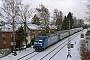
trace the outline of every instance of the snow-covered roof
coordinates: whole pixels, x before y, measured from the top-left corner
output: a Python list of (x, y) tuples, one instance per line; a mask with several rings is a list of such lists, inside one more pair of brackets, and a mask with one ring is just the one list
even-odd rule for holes
[(54, 25), (49, 25), (49, 28), (52, 29), (56, 29), (58, 28)]
[[(6, 24), (2, 26), (0, 26), (0, 31), (7, 32), (12, 32), (13, 30), (12, 25), (10, 24)], [(42, 30), (42, 27), (40, 25), (32, 24), (27, 24), (28, 28), (31, 30)], [(15, 31), (19, 29), (18, 28), (22, 25), (20, 24), (14, 24), (15, 28), (14, 26)], [(49, 28), (52, 29), (56, 29), (58, 28), (54, 25), (49, 25)], [(24, 25), (23, 23), (22, 26)]]
[[(0, 31), (5, 32), (12, 32), (13, 30), (12, 25), (10, 24), (5, 24), (4, 26), (0, 26)], [(15, 25), (14, 29), (16, 29), (14, 31), (18, 30), (18, 28), (22, 25), (20, 24), (15, 24), (14, 27)]]
[(35, 24), (28, 24), (28, 28), (31, 30), (41, 30), (43, 29), (39, 26)]
[[(41, 30), (43, 29), (39, 26), (41, 25), (32, 24), (28, 24), (28, 28), (32, 30)], [(49, 25), (49, 28), (52, 29), (56, 29), (58, 28), (54, 25)]]
[(12, 26), (9, 24), (5, 24), (4, 26), (0, 26), (0, 31), (5, 32), (12, 32)]

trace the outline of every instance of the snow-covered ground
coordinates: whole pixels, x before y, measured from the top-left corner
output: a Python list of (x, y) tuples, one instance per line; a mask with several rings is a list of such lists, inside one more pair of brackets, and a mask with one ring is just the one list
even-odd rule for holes
[[(84, 39), (82, 38), (81, 40), (80, 35), (82, 33), (84, 33), (85, 34), (87, 30), (82, 31), (84, 32), (79, 32), (75, 38), (70, 42), (73, 44), (74, 44), (74, 48), (71, 48), (71, 57), (72, 55), (71, 59), (70, 57), (67, 58), (68, 51), (67, 46), (67, 45), (63, 48), (60, 50), (60, 52), (55, 55), (51, 60), (82, 60), (80, 59), (79, 50), (79, 41)], [(41, 52), (37, 55), (34, 57), (30, 59), (27, 58), (30, 58), (31, 55), (26, 57), (20, 60), (27, 60), (25, 59), (32, 60), (40, 60), (40, 58), (41, 58), (51, 51), (53, 49), (63, 42), (69, 38), (67, 38), (58, 43), (52, 46)], [(21, 57), (35, 50), (32, 48), (27, 48), (26, 51), (24, 50), (20, 52), (21, 51), (18, 51), (16, 56), (14, 56), (11, 54), (8, 55), (8, 56), (1, 58), (0, 59), (1, 60), (16, 60)], [(61, 47), (56, 50), (51, 54), (52, 56), (52, 54), (56, 54), (54, 53), (58, 51), (57, 50), (58, 50), (61, 48)], [(42, 60), (48, 60), (48, 58), (45, 58), (45, 59)], [(49, 57), (50, 56), (50, 54), (48, 57), (51, 58)], [(36, 51), (35, 53), (37, 53)], [(66, 41), (66, 43), (67, 43), (67, 42)], [(75, 42), (76, 42), (76, 43), (75, 44)]]

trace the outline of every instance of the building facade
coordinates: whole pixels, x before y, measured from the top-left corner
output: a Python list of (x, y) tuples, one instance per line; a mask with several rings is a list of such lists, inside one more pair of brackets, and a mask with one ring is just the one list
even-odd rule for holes
[(0, 30), (0, 49), (4, 49), (12, 47), (11, 46), (11, 32), (1, 32)]

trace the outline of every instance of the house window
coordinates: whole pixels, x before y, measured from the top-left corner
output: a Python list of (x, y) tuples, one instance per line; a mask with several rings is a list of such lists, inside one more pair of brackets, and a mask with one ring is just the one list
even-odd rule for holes
[(38, 32), (41, 33), (41, 31)]
[(6, 34), (4, 33), (2, 33), (2, 37), (6, 37)]
[(6, 40), (3, 39), (2, 42), (2, 44), (6, 44)]

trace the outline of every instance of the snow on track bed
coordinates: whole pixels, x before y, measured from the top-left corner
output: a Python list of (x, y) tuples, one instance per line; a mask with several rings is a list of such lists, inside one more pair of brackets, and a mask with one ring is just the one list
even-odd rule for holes
[(18, 60), (20, 60), (29, 55), (35, 52), (34, 50), (33, 52), (31, 52), (17, 59)]
[[(53, 53), (51, 53), (47, 57), (41, 60), (48, 60), (48, 59), (51, 59), (51, 60), (68, 60), (68, 59), (66, 59), (66, 55), (67, 55), (67, 46), (64, 47), (64, 48), (62, 48), (64, 45), (59, 47), (60, 47), (55, 50), (55, 51), (52, 51), (54, 49), (58, 46), (67, 40), (68, 40), (68, 38), (66, 38), (55, 44), (55, 45), (51, 46), (43, 51), (42, 52), (35, 52), (31, 54), (28, 54), (34, 51), (35, 51), (33, 48), (27, 48), (26, 51), (23, 52), (22, 50), (20, 53), (19, 52), (17, 56), (14, 56), (10, 54), (10, 55), (8, 55), (9, 56), (3, 57), (3, 58), (0, 58), (0, 60), (7, 60), (8, 59), (8, 60), (17, 60), (17, 59), (20, 59), (20, 60), (39, 60), (44, 57), (46, 54), (49, 53), (51, 50)], [(79, 41), (80, 40), (80, 33), (82, 33), (82, 31), (77, 33), (71, 36), (70, 36), (70, 40), (72, 40), (71, 37), (78, 36), (75, 38), (73, 43), (75, 43), (76, 42), (75, 46), (78, 47), (77, 43), (78, 44), (78, 42), (75, 41)], [(78, 54), (76, 54), (77, 53), (77, 51), (75, 51), (76, 48), (75, 47), (73, 49), (74, 52), (73, 52), (74, 54), (71, 54), (75, 56), (74, 58), (76, 58), (76, 56), (74, 55), (75, 54), (78, 55)], [(83, 33), (87, 33), (84, 30)], [(68, 43), (67, 41), (66, 43)], [(74, 57), (72, 56), (72, 58)], [(70, 59), (73, 60), (73, 59)], [(77, 59), (74, 59), (77, 60)], [(54, 56), (54, 55), (56, 55)], [(79, 35), (79, 36), (78, 35)], [(72, 41), (71, 41), (72, 42)], [(77, 45), (77, 46), (76, 45)], [(61, 50), (60, 49), (61, 49)], [(60, 50), (60, 51), (59, 50)], [(58, 51), (59, 51), (59, 52)], [(51, 55), (51, 56), (50, 56)], [(23, 58), (24, 57), (24, 58)], [(53, 58), (52, 58), (53, 57)]]
[[(55, 46), (55, 48), (52, 48), (52, 47), (54, 47), (54, 45), (46, 49), (44, 51), (41, 52), (38, 55), (34, 56), (34, 57), (26, 60), (35, 60), (35, 58), (37, 58), (37, 60), (40, 60), (40, 59), (43, 60), (44, 58), (45, 60), (47, 59), (48, 60), (48, 59), (51, 59), (53, 55), (54, 56), (54, 54), (53, 53), (57, 54), (61, 49), (67, 45), (67, 42), (68, 42), (68, 38), (65, 39), (60, 42), (57, 43), (61, 43), (59, 45)], [(71, 40), (72, 40), (81, 33), (79, 32), (69, 37), (72, 37)], [(51, 50), (50, 48), (52, 48)], [(42, 55), (42, 54), (44, 54)], [(67, 41), (67, 42), (66, 41)], [(56, 44), (55, 44), (56, 45)], [(50, 49), (50, 50), (49, 49)], [(29, 58), (29, 57), (28, 57)], [(40, 58), (39, 58), (40, 57)], [(50, 57), (51, 57), (51, 58)]]
[[(48, 53), (43, 57), (39, 60), (41, 60), (45, 59), (50, 60), (63, 48), (67, 45), (68, 40), (65, 41), (54, 49)], [(72, 34), (71, 40), (72, 40), (80, 33), (73, 35)], [(54, 54), (53, 55), (53, 53), (54, 53)]]
[[(17, 60), (27, 60), (35, 56), (41, 52), (37, 52), (33, 51), (25, 55), (23, 55), (23, 56), (16, 59)], [(30, 58), (27, 58), (28, 57)]]

